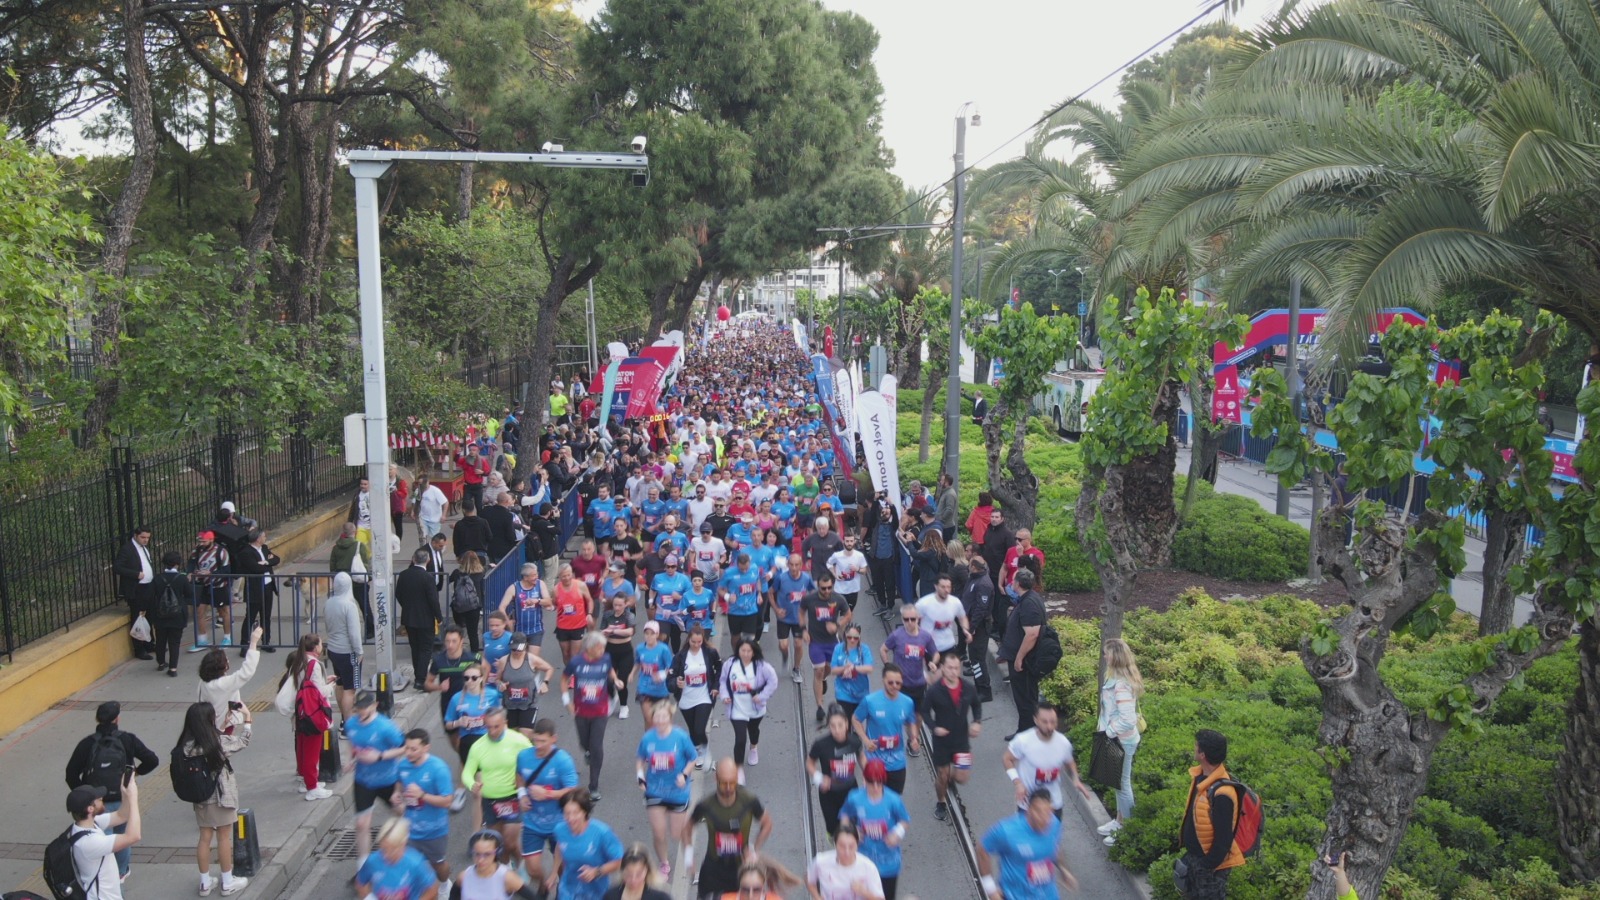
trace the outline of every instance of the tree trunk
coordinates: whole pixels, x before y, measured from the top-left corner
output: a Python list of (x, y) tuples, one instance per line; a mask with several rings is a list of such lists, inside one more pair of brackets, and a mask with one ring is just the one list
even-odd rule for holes
[[(536, 436), (541, 433), (548, 406), (548, 397), (552, 376), (556, 335), (560, 311), (565, 299), (598, 273), (601, 267), (600, 259), (594, 258), (579, 268), (575, 254), (564, 252), (554, 261), (547, 286), (538, 301), (539, 307), (533, 335), (523, 356), (530, 387), (524, 406), (527, 415), (523, 418), (525, 433)], [(538, 452), (519, 453), (512, 480), (526, 479), (538, 464)]]
[[(111, 212), (100, 259), (100, 270), (115, 281), (125, 278), (136, 224), (142, 210), (155, 174), (158, 136), (154, 124), (153, 104), (146, 44), (145, 0), (123, 0), (125, 38), (124, 55), (125, 94), (133, 143), (131, 164), (118, 199)], [(85, 442), (93, 441), (104, 432), (121, 385), (114, 372), (119, 356), (118, 343), (123, 327), (122, 285), (114, 285), (97, 297), (98, 307), (92, 316), (90, 340), (95, 370), (94, 393), (86, 409), (82, 435)]]
[(1573, 877), (1586, 882), (1600, 881), (1600, 622), (1592, 617), (1582, 628), (1578, 645), (1578, 683), (1568, 707), (1568, 721), (1558, 765), (1555, 793), (1557, 843), (1566, 857)]
[(686, 329), (689, 316), (700, 289), (704, 276), (700, 275), (696, 277), (691, 277), (680, 283), (674, 291), (672, 305), (665, 324), (668, 330), (676, 329), (681, 330)]
[(1033, 528), (1037, 521), (1037, 480), (1023, 457), (1022, 444), (1026, 434), (1026, 410), (1020, 411), (1013, 422), (1010, 447), (1005, 446), (1005, 428), (1011, 413), (1008, 403), (1002, 398), (996, 400), (982, 426), (988, 471), (988, 489), (1013, 529)]
[(1480, 637), (1501, 634), (1512, 629), (1514, 617), (1516, 592), (1507, 579), (1508, 573), (1521, 562), (1525, 552), (1523, 537), (1530, 522), (1529, 514), (1520, 511), (1504, 512), (1489, 510), (1486, 516), (1482, 605), (1479, 623)]
[(647, 336), (651, 339), (660, 334), (667, 319), (671, 299), (677, 282), (664, 282), (656, 286), (648, 296), (647, 302), (650, 314)]
[(926, 463), (930, 453), (931, 429), (936, 392), (931, 388), (924, 391), (921, 409), (921, 421), (919, 447), (919, 463)]
[(457, 222), (464, 223), (470, 220), (474, 199), (474, 184), (475, 164), (471, 162), (465, 162), (460, 164), (458, 171), (455, 214)]

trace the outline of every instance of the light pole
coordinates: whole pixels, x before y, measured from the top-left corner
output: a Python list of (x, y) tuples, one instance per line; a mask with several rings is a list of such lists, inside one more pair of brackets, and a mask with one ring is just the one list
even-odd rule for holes
[[(960, 106), (955, 119), (954, 190), (952, 248), (953, 248), (951, 313), (949, 331), (949, 351), (945, 421), (944, 471), (951, 480), (953, 488), (959, 490), (960, 390), (960, 358), (962, 338), (962, 294), (964, 226), (964, 204), (965, 140), (968, 121), (967, 111), (976, 104), (970, 101)], [(969, 120), (974, 127), (981, 125), (980, 114), (974, 111)]]
[[(387, 484), (388, 443), (384, 319), (381, 282), (382, 266), (380, 241), (381, 209), (376, 183), (397, 161), (503, 163), (530, 164), (560, 168), (622, 169), (631, 171), (634, 186), (643, 187), (648, 183), (649, 160), (644, 151), (646, 139), (640, 136), (633, 138), (633, 154), (578, 152), (507, 153), (503, 152), (355, 150), (347, 153), (354, 182), (357, 232), (359, 313), (363, 376), (365, 433), (364, 452), (368, 480), (374, 489)], [(377, 673), (374, 683), (385, 709), (391, 705), (390, 680), (394, 670), (393, 559), (389, 552), (390, 518), (386, 515), (372, 516), (372, 559), (369, 576), (370, 596), (373, 607)], [(412, 673), (419, 681), (427, 673)]]
[[(1301, 278), (1297, 275), (1291, 277), (1289, 304), (1288, 339), (1286, 350), (1286, 376), (1294, 419), (1293, 427), (1300, 428), (1301, 391), (1297, 366), (1300, 322)], [(1290, 490), (1280, 481), (1277, 488), (1275, 508), (1276, 514), (1286, 519), (1290, 518)]]

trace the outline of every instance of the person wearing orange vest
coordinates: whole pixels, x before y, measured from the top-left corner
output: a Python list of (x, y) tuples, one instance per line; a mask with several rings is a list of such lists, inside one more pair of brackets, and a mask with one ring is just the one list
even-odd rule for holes
[(1238, 791), (1230, 786), (1220, 787), (1213, 795), (1208, 790), (1214, 782), (1230, 778), (1226, 768), (1227, 738), (1215, 730), (1203, 729), (1196, 733), (1194, 759), (1199, 764), (1189, 770), (1192, 780), (1180, 837), (1185, 854), (1175, 864), (1176, 880), (1180, 891), (1187, 900), (1225, 900), (1230, 869), (1245, 863), (1234, 839), (1239, 807)]

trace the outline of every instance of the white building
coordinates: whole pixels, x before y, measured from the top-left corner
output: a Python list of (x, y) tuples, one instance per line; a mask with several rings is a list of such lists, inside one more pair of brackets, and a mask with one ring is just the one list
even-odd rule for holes
[[(841, 293), (839, 265), (836, 260), (825, 258), (829, 246), (812, 250), (809, 267), (774, 271), (761, 276), (747, 289), (750, 308), (761, 310), (781, 321), (797, 318), (804, 319), (807, 310), (798, 307), (797, 298), (806, 290), (819, 299), (837, 296)], [(870, 280), (852, 272), (847, 264), (844, 270), (843, 292), (852, 292), (863, 288)]]

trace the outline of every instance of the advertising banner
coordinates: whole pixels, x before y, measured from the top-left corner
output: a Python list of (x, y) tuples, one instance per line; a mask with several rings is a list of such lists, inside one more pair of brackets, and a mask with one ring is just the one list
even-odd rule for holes
[(904, 515), (896, 452), (896, 414), (892, 402), (880, 392), (864, 392), (859, 396), (857, 406), (857, 425), (865, 452), (865, 459), (875, 490), (885, 492), (900, 514)]
[(897, 380), (893, 374), (885, 374), (882, 378), (877, 392), (883, 395), (888, 401), (890, 409), (893, 410), (897, 408)]

